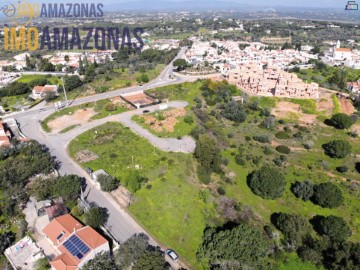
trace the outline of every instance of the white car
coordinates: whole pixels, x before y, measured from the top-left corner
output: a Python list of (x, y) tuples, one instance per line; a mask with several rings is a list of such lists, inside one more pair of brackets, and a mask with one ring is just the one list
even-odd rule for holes
[(177, 261), (178, 259), (178, 255), (175, 253), (176, 252), (170, 249), (166, 250), (165, 252), (172, 260)]

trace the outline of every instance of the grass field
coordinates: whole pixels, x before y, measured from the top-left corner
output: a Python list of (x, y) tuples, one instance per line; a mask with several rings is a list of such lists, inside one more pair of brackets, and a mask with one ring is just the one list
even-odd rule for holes
[[(101, 158), (80, 165), (84, 167), (89, 167), (94, 170), (103, 169), (119, 179), (121, 183), (133, 173), (137, 172), (150, 180), (142, 188), (135, 193), (135, 203), (128, 209), (135, 217), (150, 233), (167, 246), (176, 249), (179, 254), (194, 266), (196, 266), (195, 254), (201, 242), (202, 233), (207, 223), (207, 217), (213, 212), (213, 205), (205, 203), (199, 196), (199, 185), (194, 170), (192, 156), (179, 153), (166, 153), (157, 149), (149, 143), (118, 123), (109, 123), (96, 128), (97, 134), (92, 130), (81, 135), (72, 141), (69, 146), (69, 151), (72, 157), (80, 150), (87, 149), (97, 154)], [(134, 165), (141, 165), (141, 170), (136, 170)]]
[(61, 85), (61, 78), (56, 76), (37, 75), (36, 75), (22, 75), (17, 81), (19, 82), (28, 83), (35, 79), (44, 78), (45, 78), (52, 84), (57, 85)]
[[(202, 234), (206, 225), (221, 225), (223, 220), (218, 208), (219, 194), (215, 191), (217, 187), (223, 187), (225, 196), (232, 199), (243, 209), (250, 209), (256, 220), (257, 226), (261, 227), (271, 223), (270, 217), (274, 212), (296, 213), (309, 219), (316, 215), (330, 215), (341, 216), (347, 221), (353, 232), (350, 241), (360, 242), (360, 206), (358, 202), (360, 190), (348, 180), (359, 180), (359, 174), (354, 168), (360, 154), (360, 138), (352, 138), (344, 131), (335, 129), (315, 120), (312, 124), (301, 124), (296, 117), (289, 122), (275, 123), (273, 128), (265, 129), (262, 124), (264, 119), (259, 111), (249, 111), (245, 123), (235, 124), (223, 118), (217, 121), (215, 116), (208, 115), (209, 119), (206, 124), (221, 142), (222, 148), (222, 158), (227, 161), (224, 170), (224, 175), (233, 175), (230, 180), (222, 175), (212, 175), (212, 183), (208, 186), (201, 185), (195, 171), (196, 163), (192, 155), (161, 152), (119, 124), (110, 123), (96, 129), (97, 135), (93, 130), (83, 134), (71, 142), (69, 150), (72, 157), (80, 150), (87, 149), (97, 154), (100, 159), (81, 165), (96, 170), (102, 168), (118, 178), (124, 185), (133, 172), (135, 165), (141, 166), (140, 174), (150, 180), (135, 192), (135, 202), (130, 208), (131, 213), (147, 230), (163, 243), (174, 249), (196, 269), (202, 269), (197, 263), (195, 255), (201, 241)], [(333, 182), (341, 189), (344, 199), (344, 205), (334, 209), (323, 208), (309, 201), (305, 202), (295, 197), (291, 190), (291, 185), (297, 181), (309, 180), (315, 183)], [(253, 193), (246, 183), (247, 174), (266, 164), (274, 166), (285, 175), (287, 183), (283, 196), (276, 200), (265, 200)], [(185, 100), (194, 105), (194, 97), (201, 97), (200, 82), (158, 88), (148, 92), (160, 99)], [(344, 159), (332, 159), (324, 154), (322, 145), (334, 139), (348, 140), (353, 145), (352, 154)], [(294, 269), (316, 269), (310, 264), (304, 263), (295, 255), (288, 255), (288, 261), (279, 264), (279, 269), (287, 270)], [(281, 156), (274, 148), (279, 144), (288, 146), (291, 150), (284, 164), (277, 167), (273, 161)], [(290, 100), (300, 106), (304, 113), (311, 114), (320, 114), (316, 110), (316, 103), (308, 100)], [(261, 107), (274, 108), (280, 99), (259, 98)], [(267, 135), (273, 144), (263, 144), (251, 139), (256, 135)], [(289, 135), (289, 139), (277, 139), (275, 134), (286, 129)], [(348, 165), (349, 171), (343, 174), (336, 171), (337, 166)], [(234, 157), (240, 153), (246, 165), (238, 165)], [(306, 150), (302, 144), (309, 141), (313, 142), (312, 150)], [(208, 114), (215, 107), (209, 107), (205, 110)]]
[(340, 102), (335, 94), (332, 96), (333, 100), (334, 107), (333, 112), (333, 114), (341, 113), (342, 111)]

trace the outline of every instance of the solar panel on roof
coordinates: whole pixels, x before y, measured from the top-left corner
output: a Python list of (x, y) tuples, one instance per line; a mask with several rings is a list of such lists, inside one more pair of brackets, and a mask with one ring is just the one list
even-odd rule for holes
[(90, 249), (76, 234), (73, 235), (63, 243), (63, 245), (73, 256), (78, 258), (80, 261), (90, 250)]

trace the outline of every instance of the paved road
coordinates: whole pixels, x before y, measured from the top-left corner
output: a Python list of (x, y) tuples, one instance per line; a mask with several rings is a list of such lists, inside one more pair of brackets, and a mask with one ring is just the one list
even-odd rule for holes
[[(48, 146), (52, 155), (56, 156), (61, 163), (59, 172), (63, 175), (68, 174), (74, 174), (87, 178), (87, 186), (85, 191), (88, 201), (94, 202), (101, 207), (107, 208), (109, 212), (109, 218), (107, 224), (108, 229), (118, 242), (123, 242), (136, 233), (144, 231), (125, 210), (118, 205), (109, 194), (102, 192), (95, 187), (93, 182), (79, 165), (69, 157), (67, 150), (67, 146), (71, 132), (67, 136), (55, 135), (51, 135), (43, 132), (40, 126), (39, 122), (55, 111), (53, 106), (46, 106), (40, 109), (38, 108), (33, 108), (27, 111), (13, 114), (3, 117), (6, 118), (15, 117), (19, 124), (21, 131), (28, 137)], [(168, 79), (172, 74), (173, 68), (171, 62), (161, 73), (158, 78), (141, 87), (131, 87), (110, 92), (78, 99), (72, 102), (69, 106), (73, 106), (89, 102), (93, 102), (99, 100), (114, 97), (124, 93), (130, 93), (162, 86), (181, 83), (187, 81), (193, 81), (197, 79), (196, 77)], [(185, 139), (184, 149), (192, 147)], [(180, 266), (174, 263), (168, 260), (176, 270)], [(183, 48), (176, 58), (181, 57), (185, 51)], [(101, 124), (100, 120), (97, 124)], [(124, 124), (128, 123), (125, 120)]]

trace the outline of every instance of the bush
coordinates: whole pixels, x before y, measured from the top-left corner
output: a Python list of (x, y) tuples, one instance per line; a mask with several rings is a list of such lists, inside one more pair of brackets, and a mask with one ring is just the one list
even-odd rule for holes
[(324, 235), (329, 237), (330, 239), (334, 241), (338, 241), (342, 242), (347, 240), (351, 235), (352, 234), (351, 230), (344, 219), (342, 218), (331, 215), (326, 217), (320, 216), (316, 216), (312, 221), (314, 228), (320, 235)]
[(245, 166), (246, 164), (245, 160), (243, 159), (241, 155), (237, 155), (235, 158), (236, 163), (241, 166)]
[(343, 113), (340, 113), (333, 115), (330, 120), (332, 125), (336, 128), (339, 129), (346, 129), (350, 128), (353, 124), (354, 123), (351, 117)]
[(278, 139), (290, 139), (291, 137), (289, 133), (284, 131), (281, 131), (277, 133), (276, 132), (275, 137)]
[(292, 187), (292, 191), (296, 197), (303, 199), (304, 201), (308, 201), (313, 196), (314, 192), (314, 184), (308, 181), (300, 182), (297, 181)]
[(306, 219), (299, 215), (294, 215), (283, 213), (276, 213), (271, 216), (271, 218), (273, 223), (275, 227), (281, 231), (284, 235), (286, 240), (295, 241), (295, 243), (299, 243), (300, 244), (302, 239), (305, 237), (310, 230), (310, 225), (308, 221)]
[(101, 190), (106, 192), (110, 192), (118, 188), (119, 186), (119, 182), (115, 177), (108, 175), (104, 174), (100, 174), (97, 179), (97, 180), (100, 184), (101, 188)]
[(336, 168), (337, 171), (341, 173), (345, 173), (348, 172), (348, 167), (346, 166), (340, 166)]
[(320, 184), (314, 188), (314, 195), (312, 199), (314, 203), (320, 205), (321, 207), (328, 208), (335, 208), (340, 206), (343, 202), (343, 198), (341, 190), (335, 185), (331, 183), (322, 183)]
[(291, 152), (290, 148), (284, 145), (280, 145), (276, 147), (276, 149), (279, 153), (286, 154), (290, 154)]
[(265, 166), (257, 171), (255, 171), (248, 175), (247, 180), (248, 185), (255, 194), (265, 199), (275, 199), (282, 196), (285, 188), (286, 182), (284, 176), (276, 169), (269, 166)]
[(323, 145), (324, 151), (325, 149), (325, 154), (333, 158), (344, 158), (350, 154), (352, 149), (352, 148), (349, 142), (342, 140), (335, 140)]
[(257, 136), (253, 136), (253, 140), (257, 141), (261, 143), (270, 143), (269, 137), (266, 135), (255, 135)]
[(233, 101), (234, 102), (230, 102), (224, 105), (221, 113), (223, 116), (229, 120), (239, 123), (242, 123), (246, 121), (247, 115), (241, 104), (238, 103)]

